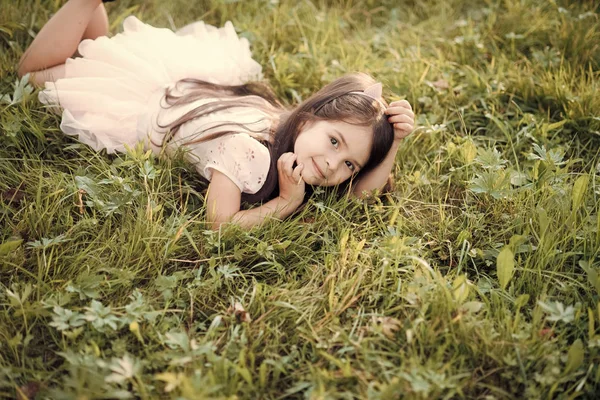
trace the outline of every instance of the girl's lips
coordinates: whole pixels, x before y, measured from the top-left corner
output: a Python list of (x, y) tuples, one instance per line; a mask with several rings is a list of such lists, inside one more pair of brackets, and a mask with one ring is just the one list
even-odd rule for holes
[(319, 174), (322, 179), (325, 179), (325, 177), (323, 173), (320, 169), (316, 162), (315, 162), (313, 158), (312, 161), (314, 168), (318, 174)]

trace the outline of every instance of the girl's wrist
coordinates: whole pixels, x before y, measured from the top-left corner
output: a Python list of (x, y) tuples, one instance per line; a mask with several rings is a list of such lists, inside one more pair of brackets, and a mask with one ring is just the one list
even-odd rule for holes
[(400, 141), (401, 143), (402, 139), (394, 139), (394, 140), (391, 146), (388, 154), (390, 153), (395, 154), (398, 150), (400, 146)]
[(289, 208), (290, 213), (292, 212), (301, 205), (303, 199), (287, 198), (280, 196), (278, 196), (280, 200), (281, 205), (288, 210)]
[(288, 199), (280, 198), (281, 200), (280, 206), (277, 209), (277, 217), (280, 219), (284, 219), (288, 217), (294, 213), (298, 207), (299, 207), (300, 203), (296, 203), (292, 198), (292, 200)]

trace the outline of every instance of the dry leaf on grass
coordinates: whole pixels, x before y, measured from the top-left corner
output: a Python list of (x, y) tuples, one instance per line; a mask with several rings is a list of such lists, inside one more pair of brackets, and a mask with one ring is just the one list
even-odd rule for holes
[(443, 79), (438, 79), (437, 81), (433, 82), (430, 83), (431, 86), (437, 89), (444, 90), (446, 90), (450, 88), (449, 82)]
[(375, 321), (381, 328), (382, 333), (387, 337), (391, 339), (395, 336), (394, 332), (398, 331), (401, 327), (401, 322), (397, 319), (390, 317), (376, 317)]
[(252, 320), (249, 313), (245, 310), (241, 303), (237, 302), (234, 303), (234, 304), (227, 309), (227, 313), (230, 314), (234, 315), (238, 323), (247, 322), (251, 322)]

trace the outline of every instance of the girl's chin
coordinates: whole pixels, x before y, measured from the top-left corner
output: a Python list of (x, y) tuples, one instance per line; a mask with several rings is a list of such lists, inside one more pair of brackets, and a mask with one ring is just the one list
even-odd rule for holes
[(310, 185), (313, 186), (321, 186), (321, 179), (316, 179), (318, 178), (312, 175), (307, 175), (309, 176), (303, 176), (303, 179), (305, 183)]
[(315, 186), (327, 186), (327, 181), (324, 179), (314, 171), (308, 170), (309, 171), (304, 171), (306, 172), (303, 176), (304, 182), (310, 185)]
[(313, 186), (318, 186), (327, 187), (334, 186), (337, 184), (326, 180), (312, 171), (304, 171), (307, 173), (303, 174), (303, 179), (305, 183), (310, 185)]
[(314, 177), (307, 177), (304, 179), (303, 177), (305, 183), (309, 185), (314, 186), (326, 187), (337, 186), (333, 183), (331, 183), (320, 178)]

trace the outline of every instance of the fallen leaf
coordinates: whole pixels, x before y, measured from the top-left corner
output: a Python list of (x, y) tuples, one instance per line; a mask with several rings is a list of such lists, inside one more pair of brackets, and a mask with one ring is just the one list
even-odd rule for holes
[(432, 86), (434, 86), (436, 88), (444, 90), (448, 89), (450, 87), (449, 82), (443, 79), (438, 79), (437, 81), (433, 82), (432, 81)]
[(251, 322), (252, 320), (249, 313), (245, 310), (242, 304), (236, 301), (233, 305), (228, 308), (227, 313), (230, 314), (234, 315), (238, 323), (247, 322)]
[(376, 320), (377, 323), (381, 325), (381, 329), (383, 334), (387, 337), (391, 339), (395, 336), (394, 332), (399, 330), (401, 326), (401, 322), (397, 319), (390, 317), (378, 317)]
[(34, 399), (39, 391), (41, 387), (40, 383), (36, 382), (30, 382), (22, 386), (17, 389), (17, 400), (27, 400)]
[(539, 331), (539, 335), (543, 337), (554, 337), (554, 333), (553, 329), (549, 328), (544, 328)]
[(12, 203), (20, 203), (25, 197), (25, 192), (19, 188), (12, 188), (6, 190), (1, 193), (0, 194), (0, 198), (4, 199), (2, 200), (7, 200), (9, 204)]

